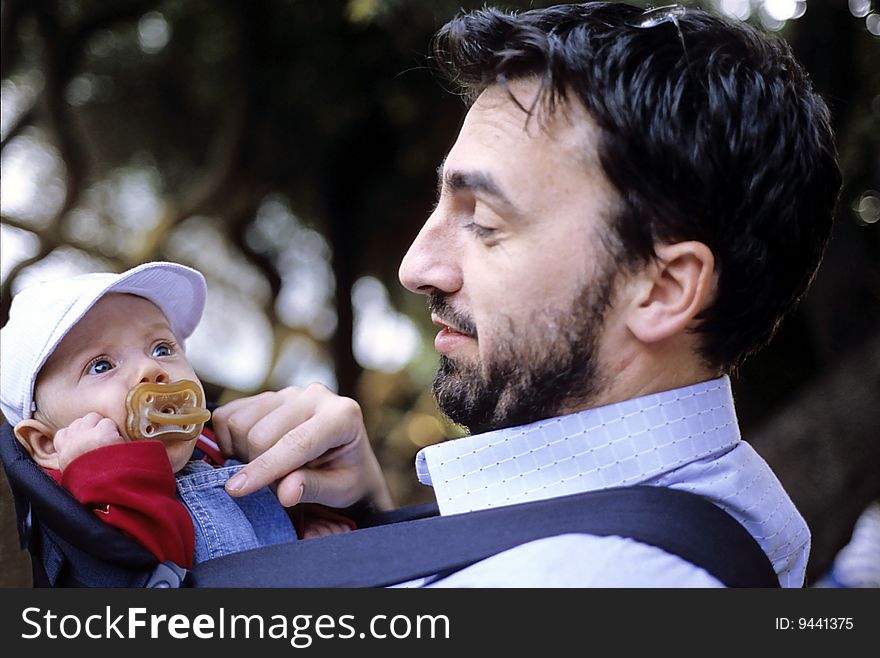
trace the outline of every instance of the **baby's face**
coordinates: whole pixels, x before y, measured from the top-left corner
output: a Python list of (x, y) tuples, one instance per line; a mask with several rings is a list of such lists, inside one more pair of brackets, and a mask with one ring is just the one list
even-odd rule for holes
[[(147, 299), (127, 294), (108, 294), (98, 301), (62, 340), (40, 372), (35, 390), (36, 417), (49, 424), (56, 431), (91, 412), (95, 412), (115, 422), (122, 438), (132, 440), (126, 433), (126, 396), (131, 388), (140, 382), (169, 383), (187, 379), (201, 385), (161, 310)], [(196, 439), (166, 441), (165, 446), (174, 471), (183, 467), (192, 455)]]

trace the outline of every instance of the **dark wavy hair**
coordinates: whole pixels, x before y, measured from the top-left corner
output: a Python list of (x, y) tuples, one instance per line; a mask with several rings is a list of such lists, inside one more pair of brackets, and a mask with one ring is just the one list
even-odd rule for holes
[[(472, 101), (488, 86), (526, 77), (541, 81), (540, 106), (552, 112), (558, 102), (578, 98), (600, 128), (598, 155), (604, 172), (620, 196), (617, 211), (611, 222), (615, 254), (625, 268), (634, 268), (655, 258), (654, 245), (687, 240), (700, 240), (714, 252), (718, 273), (717, 297), (700, 315), (700, 355), (712, 366), (728, 372), (767, 343), (813, 279), (828, 240), (841, 181), (828, 109), (783, 41), (762, 33), (747, 24), (725, 20), (702, 11), (678, 8), (650, 12), (625, 4), (598, 2), (551, 7), (512, 14), (489, 8), (461, 15), (444, 26), (435, 37), (434, 55), (441, 72)], [(532, 116), (539, 104), (524, 109)]]

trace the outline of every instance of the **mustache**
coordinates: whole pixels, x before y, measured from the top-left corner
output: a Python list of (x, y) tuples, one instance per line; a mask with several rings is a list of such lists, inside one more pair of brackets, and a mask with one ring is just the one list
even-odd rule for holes
[(462, 312), (455, 309), (449, 304), (447, 296), (439, 292), (435, 291), (430, 294), (428, 301), (428, 308), (429, 312), (437, 316), (441, 321), (457, 330), (461, 333), (473, 338), (477, 338), (477, 329), (475, 324), (471, 318)]

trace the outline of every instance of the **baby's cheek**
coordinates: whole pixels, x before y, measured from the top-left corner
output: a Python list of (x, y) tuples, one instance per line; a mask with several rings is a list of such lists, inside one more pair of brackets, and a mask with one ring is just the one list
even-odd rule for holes
[(191, 458), (196, 444), (196, 439), (188, 441), (182, 441), (166, 442), (165, 446), (172, 468), (175, 473), (184, 467)]

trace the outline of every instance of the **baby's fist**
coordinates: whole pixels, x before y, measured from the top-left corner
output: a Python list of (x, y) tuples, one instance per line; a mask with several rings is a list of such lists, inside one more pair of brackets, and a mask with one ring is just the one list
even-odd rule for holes
[(63, 471), (76, 458), (86, 453), (103, 446), (124, 442), (116, 424), (112, 420), (94, 412), (90, 413), (74, 421), (68, 426), (57, 431), (54, 438), (55, 448), (58, 454), (59, 469)]

